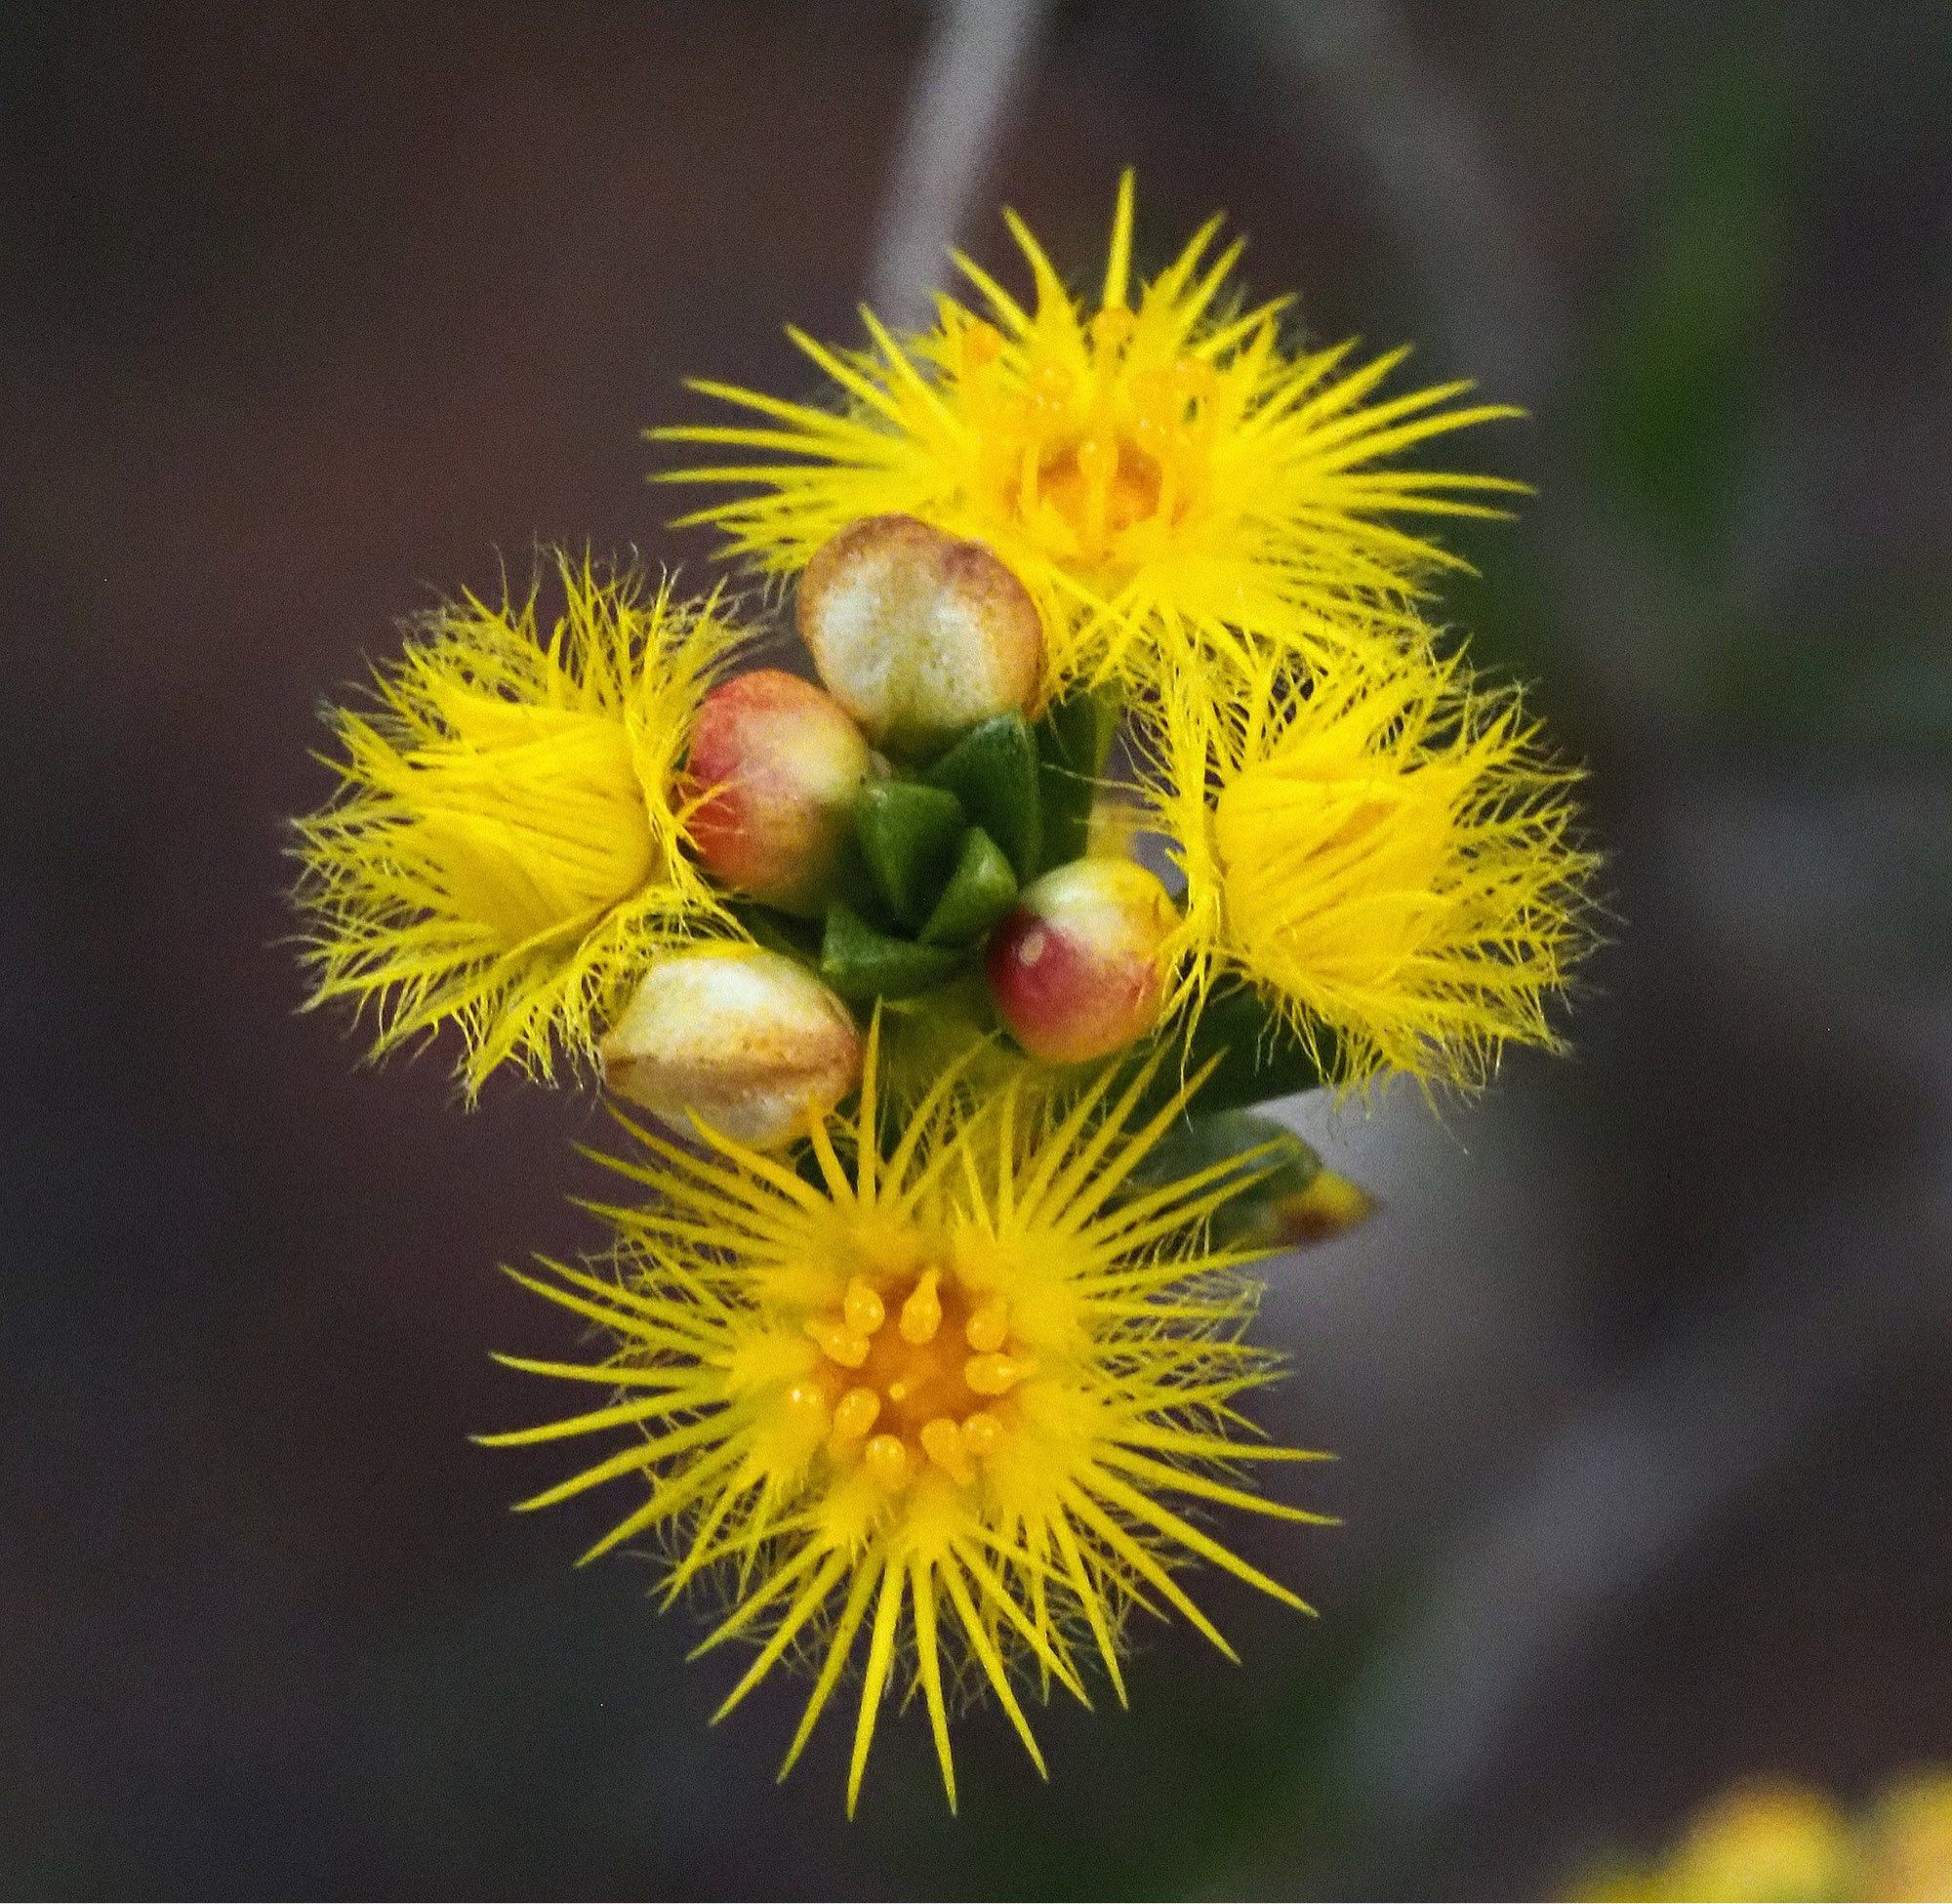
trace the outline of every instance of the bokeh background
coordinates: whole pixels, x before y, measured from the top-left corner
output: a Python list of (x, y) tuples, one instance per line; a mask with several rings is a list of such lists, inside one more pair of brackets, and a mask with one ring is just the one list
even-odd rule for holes
[[(0, 34), (5, 734), (0, 769), (0, 1889), (11, 1895), (1546, 1895), (1605, 1850), (1649, 1844), (1733, 1775), (1774, 1769), (1857, 1797), (1899, 1766), (1952, 1756), (1952, 997), (1949, 20), (1941, 1), (1217, 1), (71, 7), (17, 0)], [(1249, 1550), (1313, 1595), (1314, 1623), (1213, 1582), (1245, 1671), (1179, 1629), (1144, 1632), (1131, 1713), (1051, 1711), (1046, 1789), (990, 1711), (964, 1731), (964, 1816), (946, 1818), (915, 1714), (886, 1733), (858, 1823), (840, 1819), (840, 1726), (777, 1789), (792, 1685), (708, 1731), (724, 1665), (683, 1666), (690, 1628), (650, 1608), (648, 1564), (568, 1567), (604, 1509), (507, 1514), (550, 1469), (466, 1438), (530, 1417), (538, 1398), (485, 1352), (563, 1347), (561, 1329), (493, 1266), (593, 1239), (564, 1199), (591, 1105), (510, 1087), (462, 1115), (437, 1061), (362, 1071), (341, 1026), (295, 1014), (283, 819), (324, 795), (315, 707), (391, 645), (393, 619), (552, 536), (706, 566), (705, 544), (667, 533), (638, 426), (688, 413), (683, 373), (803, 385), (779, 324), (852, 339), (862, 291), (913, 308), (951, 237), (1004, 267), (1003, 201), (1087, 274), (1123, 163), (1139, 166), (1141, 253), (1157, 263), (1216, 206), (1248, 232), (1255, 289), (1299, 287), (1314, 339), (1421, 340), (1418, 362), (1532, 412), (1451, 452), (1539, 486), (1522, 520), (1464, 540), (1481, 577), (1444, 597), (1484, 664), (1526, 676), (1591, 781), (1615, 922), (1574, 1020), (1575, 1062), (1517, 1060), (1483, 1103), (1295, 1114), (1388, 1207), (1365, 1231), (1277, 1267), (1264, 1330), (1294, 1355), (1272, 1425), (1342, 1459), (1310, 1479), (1341, 1529), (1245, 1529)]]

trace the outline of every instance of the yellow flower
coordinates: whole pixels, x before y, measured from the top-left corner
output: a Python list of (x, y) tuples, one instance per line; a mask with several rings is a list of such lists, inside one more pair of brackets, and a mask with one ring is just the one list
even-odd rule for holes
[(1455, 405), (1471, 385), (1459, 382), (1375, 398), (1403, 349), (1350, 368), (1354, 344), (1292, 352), (1279, 341), (1284, 298), (1244, 310), (1231, 281), (1240, 243), (1209, 257), (1222, 221), (1210, 220), (1159, 274), (1132, 295), (1133, 179), (1120, 181), (1106, 267), (1094, 308), (1072, 297), (1037, 240), (1012, 213), (1005, 218), (1030, 265), (1036, 297), (1028, 309), (966, 257), (956, 261), (978, 294), (980, 309), (944, 296), (933, 331), (903, 341), (864, 310), (872, 348), (849, 353), (788, 332), (834, 385), (834, 410), (706, 380), (690, 387), (752, 413), (752, 424), (666, 427), (652, 437), (746, 452), (741, 461), (666, 472), (659, 479), (734, 484), (755, 492), (683, 517), (727, 531), (730, 549), (776, 573), (796, 574), (823, 544), (857, 518), (903, 512), (990, 545), (1034, 591), (1049, 625), (1051, 682), (1120, 665), (1144, 676), (1153, 641), (1236, 648), (1240, 631), (1310, 651), (1348, 640), (1351, 597), (1387, 619), (1426, 570), (1457, 559), (1383, 517), (1498, 514), (1472, 495), (1523, 487), (1493, 478), (1392, 466), (1387, 460), (1441, 433), (1516, 412), (1499, 405)]
[(1240, 1463), (1310, 1458), (1252, 1438), (1236, 1401), (1276, 1373), (1275, 1359), (1239, 1340), (1259, 1290), (1240, 1274), (1252, 1253), (1212, 1247), (1204, 1232), (1236, 1164), (1140, 1188), (1147, 1154), (1180, 1112), (1183, 1098), (1136, 1129), (1127, 1124), (1151, 1069), (1113, 1102), (1110, 1073), (1066, 1112), (1027, 1108), (1015, 1089), (978, 1101), (945, 1075), (884, 1155), (878, 1139), (873, 1050), (855, 1119), (814, 1127), (815, 1181), (701, 1124), (702, 1153), (637, 1131), (645, 1158), (614, 1166), (654, 1194), (648, 1206), (606, 1209), (619, 1244), (608, 1275), (559, 1266), (519, 1280), (614, 1336), (614, 1353), (590, 1364), (505, 1358), (511, 1366), (613, 1392), (596, 1411), (487, 1439), (510, 1445), (621, 1429), (624, 1447), (524, 1504), (539, 1508), (614, 1479), (649, 1489), (585, 1559), (656, 1531), (677, 1555), (666, 1600), (708, 1568), (721, 1578), (732, 1605), (698, 1651), (742, 1636), (760, 1644), (719, 1710), (729, 1712), (783, 1660), (805, 1662), (815, 1679), (781, 1775), (794, 1763), (849, 1662), (864, 1660), (847, 1794), (852, 1811), (884, 1695), (898, 1677), (925, 1707), (951, 1805), (956, 1802), (948, 1711), (957, 1685), (988, 1683), (1040, 1771), (1044, 1765), (1019, 1695), (1027, 1683), (1085, 1696), (1084, 1669), (1095, 1656), (1122, 1701), (1118, 1636), (1130, 1607), (1175, 1608), (1225, 1652), (1227, 1643), (1179, 1580), (1181, 1563), (1201, 1557), (1293, 1606), (1303, 1602), (1165, 1503), (1168, 1494), (1302, 1521), (1321, 1519), (1246, 1491)]
[(1850, 1816), (1829, 1796), (1800, 1782), (1773, 1776), (1742, 1778), (1700, 1807), (1666, 1857), (1641, 1867), (1614, 1861), (1586, 1874), (1568, 1894), (1585, 1899), (1704, 1900), (1704, 1904), (1820, 1904), (1821, 1900), (1859, 1898), (1894, 1904), (1920, 1904), (1952, 1896), (1952, 1772), (1929, 1768), (1892, 1780), (1870, 1805)]
[(1264, 657), (1217, 695), (1212, 679), (1170, 674), (1151, 718), (1150, 796), (1185, 881), (1185, 915), (1174, 950), (1184, 958), (1181, 996), (1197, 1007), (1218, 981), (1245, 981), (1271, 998), (1341, 1081), (1360, 1081), (1384, 1069), (1464, 1085), (1484, 1080), (1507, 1040), (1555, 1045), (1546, 1008), (1588, 938), (1579, 887), (1596, 864), (1574, 841), (1573, 773), (1544, 758), (1517, 696), (1473, 686), (1461, 663), (1422, 651), (1346, 651), (1306, 673)]
[(1861, 1866), (1856, 1883), (1863, 1897), (1899, 1904), (1920, 1904), (1952, 1896), (1952, 1771), (1942, 1768), (1917, 1772), (1892, 1782), (1878, 1801), (1860, 1834)]
[(558, 554), (554, 562), (564, 605), (545, 632), (538, 614), (539, 578), (524, 599), (491, 605), (468, 594), (425, 616), (398, 660), (376, 671), (373, 707), (330, 713), (341, 749), (337, 797), (299, 825), (299, 904), (306, 919), (313, 1004), (344, 998), (376, 1016), (375, 1055), (453, 1023), (466, 1042), (459, 1073), (468, 1095), (505, 1060), (548, 1079), (560, 1057), (586, 1064), (625, 989), (660, 948), (731, 923), (684, 850), (686, 803), (678, 790), (684, 748), (701, 696), (738, 637), (712, 601), (680, 605), (629, 571), (613, 574)]
[(1852, 1894), (1850, 1831), (1842, 1810), (1822, 1793), (1788, 1780), (1760, 1779), (1736, 1784), (1700, 1811), (1673, 1854), (1662, 1881), (1662, 1894), (1678, 1900), (1704, 1900), (1706, 1904), (1842, 1898)]

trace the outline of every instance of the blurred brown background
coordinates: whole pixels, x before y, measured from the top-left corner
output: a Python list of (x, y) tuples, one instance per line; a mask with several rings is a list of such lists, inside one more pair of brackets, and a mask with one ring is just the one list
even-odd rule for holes
[[(1941, 4), (898, 4), (64, 7), (19, 0), (0, 34), (7, 685), (0, 914), (6, 1450), (0, 1503), (0, 1884), (7, 1895), (1436, 1895), (1549, 1892), (1597, 1849), (1647, 1841), (1737, 1772), (1788, 1770), (1855, 1795), (1902, 1764), (1952, 1756), (1952, 1374), (1947, 1368), (1952, 1138), (1948, 148), (1952, 35)], [(851, 340), (863, 286), (911, 302), (950, 235), (1005, 268), (1001, 201), (1087, 274), (1122, 163), (1139, 166), (1142, 255), (1157, 263), (1215, 206), (1248, 232), (1255, 289), (1300, 288), (1310, 336), (1422, 339), (1419, 366), (1528, 404), (1534, 420), (1453, 451), (1540, 485), (1523, 522), (1468, 539), (1483, 578), (1446, 597), (1485, 664), (1539, 677), (1558, 732), (1590, 762), (1617, 925), (1575, 1020), (1576, 1063), (1516, 1062), (1484, 1105), (1297, 1114), (1390, 1207), (1357, 1236), (1278, 1268), (1263, 1330), (1295, 1356), (1274, 1427), (1343, 1457), (1318, 1487), (1344, 1529), (1245, 1535), (1322, 1608), (1311, 1624), (1215, 1584), (1244, 1673), (1179, 1629), (1143, 1632), (1131, 1713), (1051, 1711), (1044, 1789), (990, 1711), (966, 1726), (963, 1818), (947, 1819), (913, 1714), (878, 1756), (859, 1824), (840, 1821), (838, 1726), (777, 1790), (792, 1686), (708, 1731), (726, 1675), (645, 1602), (646, 1566), (568, 1567), (601, 1506), (512, 1519), (504, 1508), (548, 1469), (467, 1442), (536, 1405), (485, 1352), (562, 1344), (496, 1262), (591, 1239), (563, 1198), (592, 1106), (513, 1087), (460, 1114), (436, 1060), (364, 1072), (340, 1027), (295, 1014), (282, 821), (323, 797), (315, 706), (390, 646), (392, 619), (551, 536), (706, 566), (706, 547), (666, 533), (638, 426), (684, 413), (683, 373), (802, 385), (780, 322)]]

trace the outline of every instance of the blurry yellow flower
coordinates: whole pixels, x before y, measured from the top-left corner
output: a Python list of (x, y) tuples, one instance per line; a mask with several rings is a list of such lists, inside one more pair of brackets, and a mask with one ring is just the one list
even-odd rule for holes
[(781, 1774), (795, 1762), (849, 1664), (862, 1666), (847, 1797), (852, 1810), (884, 1697), (898, 1679), (926, 1711), (951, 1805), (956, 1800), (948, 1717), (956, 1688), (987, 1683), (1041, 1771), (1019, 1688), (1057, 1683), (1083, 1700), (1086, 1664), (1098, 1658), (1121, 1699), (1119, 1630), (1129, 1607), (1175, 1608), (1224, 1651), (1227, 1644), (1180, 1582), (1183, 1561), (1201, 1557), (1291, 1605), (1303, 1603), (1163, 1500), (1164, 1495), (1306, 1521), (1320, 1518), (1246, 1491), (1240, 1463), (1310, 1458), (1240, 1434), (1239, 1398), (1276, 1374), (1275, 1359), (1239, 1341), (1259, 1292), (1240, 1272), (1252, 1253), (1213, 1248), (1204, 1228), (1239, 1161), (1139, 1192), (1133, 1173), (1181, 1110), (1181, 1099), (1136, 1130), (1125, 1123), (1152, 1069), (1113, 1103), (1109, 1074), (1065, 1113), (1027, 1107), (1014, 1088), (976, 1104), (945, 1076), (882, 1154), (871, 1050), (857, 1117), (813, 1127), (814, 1180), (701, 1124), (697, 1153), (640, 1132), (644, 1160), (615, 1166), (653, 1194), (648, 1205), (605, 1210), (619, 1242), (609, 1275), (553, 1265), (524, 1283), (611, 1334), (615, 1351), (590, 1364), (506, 1359), (512, 1366), (611, 1392), (595, 1411), (488, 1439), (513, 1445), (619, 1429), (624, 1447), (524, 1504), (538, 1508), (619, 1479), (648, 1491), (585, 1558), (658, 1532), (676, 1556), (667, 1599), (711, 1569), (732, 1603), (699, 1651), (741, 1636), (760, 1643), (720, 1709), (729, 1712), (783, 1660), (806, 1664), (814, 1682)]
[[(732, 484), (753, 492), (683, 517), (725, 530), (730, 549), (776, 573), (796, 574), (823, 544), (858, 518), (902, 512), (990, 545), (1033, 590), (1048, 624), (1050, 681), (1121, 665), (1146, 675), (1153, 642), (1236, 649), (1240, 632), (1314, 652), (1399, 614), (1422, 573), (1456, 559), (1385, 517), (1498, 514), (1477, 496), (1523, 487), (1493, 478), (1393, 466), (1389, 459), (1447, 430), (1515, 413), (1502, 405), (1456, 406), (1470, 385), (1458, 382), (1375, 399), (1403, 349), (1349, 369), (1353, 344), (1295, 353), (1279, 341), (1284, 298), (1243, 310), (1232, 280), (1239, 241), (1210, 256), (1222, 221), (1210, 220), (1157, 277), (1133, 291), (1133, 179), (1121, 180), (1102, 284), (1093, 305), (1074, 298), (1037, 241), (1013, 214), (1005, 218), (1030, 265), (1036, 297), (1029, 309), (966, 257), (956, 261), (978, 294), (980, 309), (943, 296), (934, 329), (904, 341), (864, 311), (871, 348), (848, 353), (788, 332), (834, 385), (834, 410), (706, 380), (690, 386), (752, 414), (753, 423), (655, 429), (654, 438), (730, 449), (741, 460), (668, 472), (660, 479)], [(1345, 611), (1352, 597), (1369, 604), (1369, 621), (1352, 626)]]
[(1858, 1893), (1881, 1904), (1924, 1904), (1952, 1897), (1952, 1771), (1942, 1770), (1916, 1773), (1893, 1783), (1876, 1803), (1861, 1834)]
[(1865, 1899), (1877, 1904), (1930, 1904), (1952, 1895), (1952, 1773), (1936, 1768), (1897, 1778), (1863, 1811), (1850, 1816), (1825, 1794), (1796, 1781), (1751, 1777), (1733, 1785), (1699, 1809), (1668, 1856), (1646, 1867), (1611, 1862), (1590, 1871), (1571, 1888), (1570, 1895), (1594, 1901), (1638, 1898), (1684, 1904), (1823, 1904), (1823, 1900)]
[(1545, 760), (1517, 697), (1473, 686), (1462, 665), (1423, 651), (1344, 651), (1307, 673), (1263, 657), (1219, 694), (1208, 676), (1169, 673), (1153, 718), (1149, 778), (1156, 819), (1185, 878), (1181, 995), (1198, 1005), (1218, 981), (1245, 980), (1279, 1005), (1338, 1079), (1355, 1082), (1385, 1069), (1462, 1085), (1483, 1081), (1508, 1039), (1553, 1046), (1546, 1007), (1586, 940), (1579, 888), (1595, 862), (1573, 842), (1572, 773)]
[(563, 608), (545, 630), (538, 614), (540, 577), (525, 598), (491, 605), (468, 594), (425, 616), (399, 659), (377, 671), (371, 708), (333, 710), (340, 788), (332, 803), (299, 823), (300, 888), (315, 1004), (342, 998), (375, 1014), (377, 1054), (453, 1023), (464, 1036), (460, 1075), (469, 1095), (506, 1060), (547, 1079), (560, 1057), (589, 1062), (606, 1018), (657, 949), (731, 923), (684, 851), (685, 807), (676, 779), (700, 697), (738, 637), (712, 601), (679, 605), (630, 572), (614, 574), (556, 556)]
[(1662, 1884), (1663, 1894), (1676, 1900), (1703, 1900), (1705, 1904), (1795, 1904), (1799, 1900), (1824, 1900), (1850, 1895), (1850, 1842), (1847, 1822), (1838, 1807), (1820, 1792), (1788, 1781), (1755, 1780), (1734, 1786), (1702, 1810), (1678, 1847)]

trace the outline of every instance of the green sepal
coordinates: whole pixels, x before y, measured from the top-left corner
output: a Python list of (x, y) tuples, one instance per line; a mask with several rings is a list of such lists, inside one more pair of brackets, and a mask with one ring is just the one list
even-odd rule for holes
[(872, 781), (864, 787), (855, 810), (856, 833), (876, 890), (901, 923), (916, 929), (927, 919), (953, 870), (956, 847), (966, 824), (960, 802), (947, 790), (897, 780)]
[(922, 945), (968, 946), (1012, 908), (1018, 892), (1017, 881), (1001, 849), (982, 828), (972, 826), (964, 834), (956, 867), (918, 939)]
[(1322, 1086), (1334, 1062), (1334, 1037), (1326, 1027), (1317, 1026), (1312, 1046), (1251, 989), (1238, 986), (1208, 1000), (1187, 1041), (1183, 1067), (1176, 1055), (1159, 1068), (1138, 1108), (1143, 1114), (1160, 1109), (1179, 1087), (1183, 1076), (1190, 1079), (1211, 1058), (1219, 1061), (1190, 1104), (1189, 1114), (1205, 1115), (1251, 1106)]
[(829, 903), (819, 965), (821, 976), (837, 994), (853, 1003), (867, 1003), (877, 997), (897, 999), (914, 996), (942, 985), (956, 969), (965, 955), (960, 950), (920, 945), (877, 931), (841, 900)]
[(730, 905), (727, 910), (758, 946), (809, 965), (818, 965), (821, 954), (822, 928), (818, 923), (786, 913), (757, 902), (742, 901)]
[(1214, 1186), (1231, 1192), (1211, 1214), (1211, 1236), (1216, 1246), (1274, 1248), (1291, 1240), (1282, 1211), (1297, 1204), (1323, 1171), (1320, 1156), (1308, 1144), (1277, 1121), (1245, 1111), (1230, 1110), (1191, 1117), (1175, 1125), (1147, 1155), (1133, 1177), (1149, 1189), (1237, 1159), (1238, 1171), (1220, 1175)]
[(1091, 810), (1121, 710), (1119, 701), (1106, 690), (1085, 689), (1073, 692), (1050, 705), (1035, 730), (1042, 826), (1039, 864), (1045, 870), (1081, 857), (1088, 842)]
[(955, 793), (971, 823), (982, 828), (1006, 855), (1018, 880), (1029, 880), (1037, 869), (1042, 835), (1039, 758), (1037, 744), (1021, 712), (1010, 711), (991, 717), (970, 730), (926, 771), (927, 783)]

